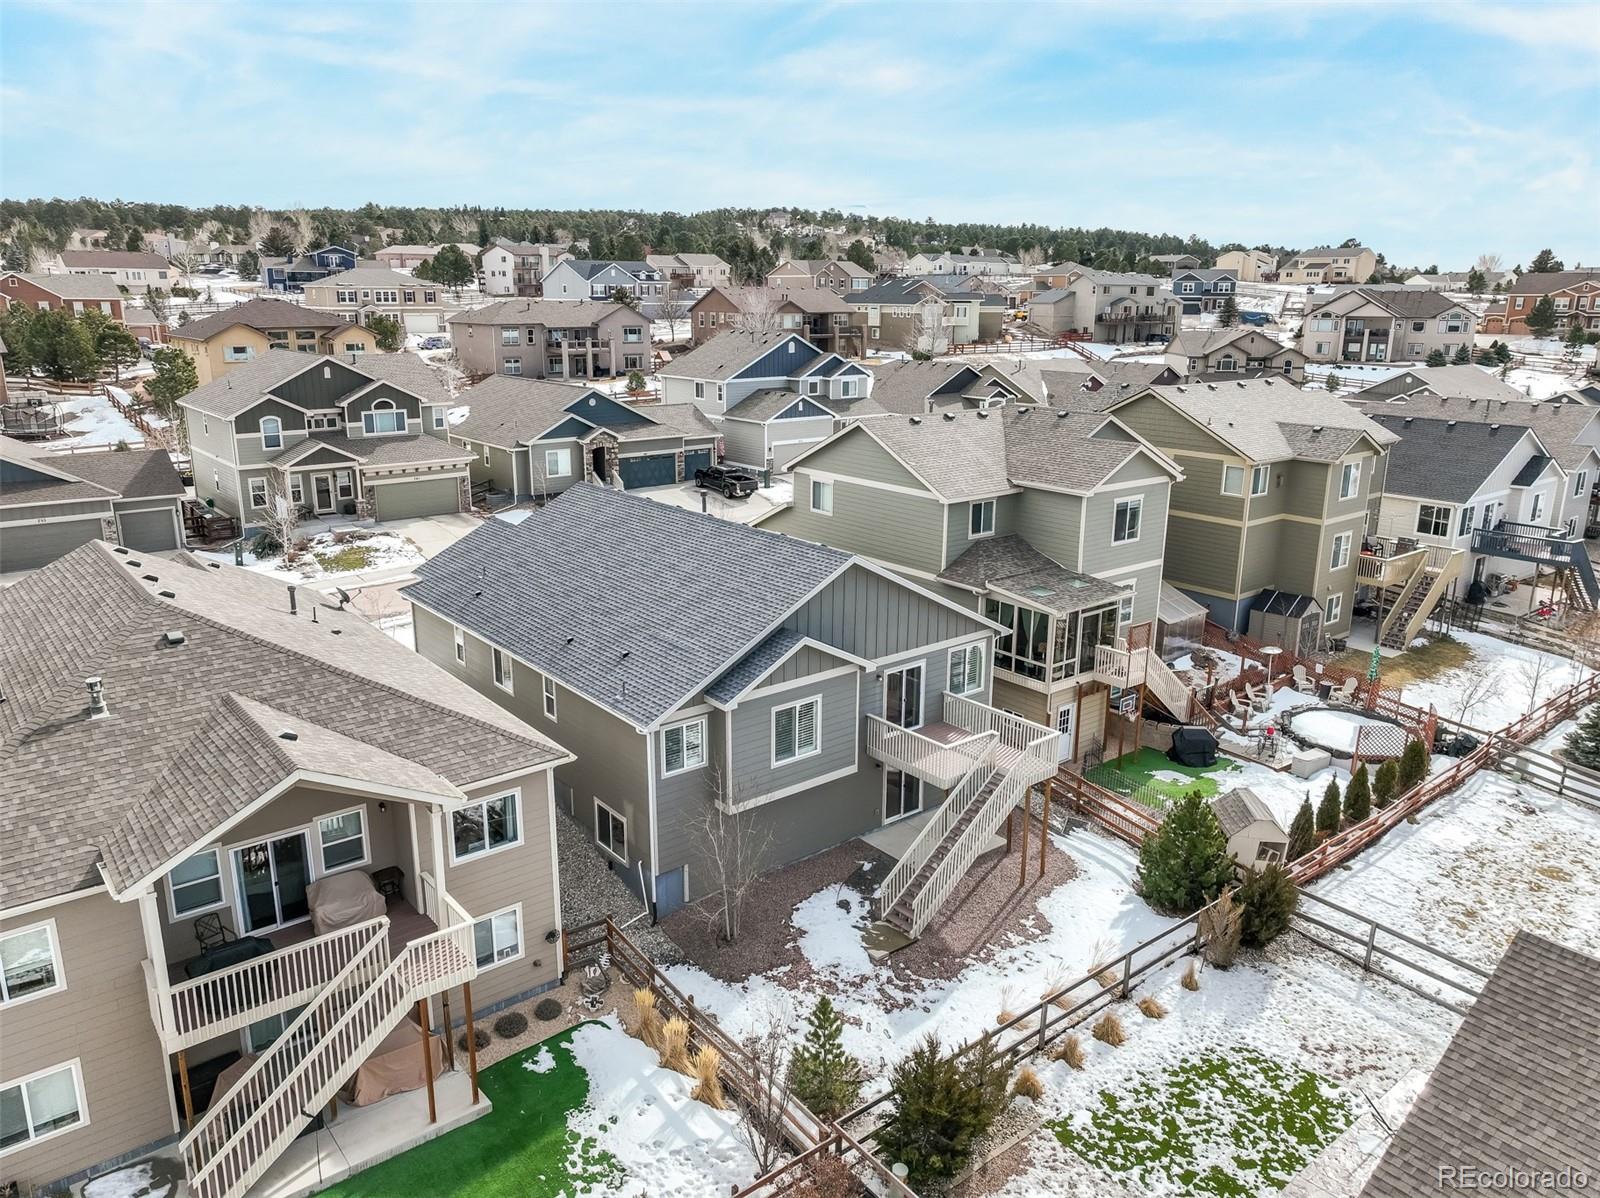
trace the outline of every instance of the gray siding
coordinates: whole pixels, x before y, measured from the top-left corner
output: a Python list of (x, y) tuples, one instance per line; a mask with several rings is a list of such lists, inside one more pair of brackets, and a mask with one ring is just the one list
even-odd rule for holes
[[(943, 563), (937, 568), (942, 569), (958, 558), (974, 544), (991, 538), (984, 536), (973, 539), (970, 535), (971, 504), (966, 501), (948, 504), (945, 510), (946, 544)], [(1022, 495), (1006, 495), (995, 498), (995, 525), (993, 535), (1000, 536), (1018, 532)], [(892, 534), (894, 530), (886, 530)]]
[(873, 661), (987, 629), (977, 616), (953, 610), (898, 583), (855, 565), (787, 619), (784, 626)]
[[(751, 692), (733, 712), (733, 744), (728, 779), (735, 801), (742, 803), (844, 769), (854, 768), (858, 756), (860, 724), (858, 713), (859, 672), (804, 682), (772, 692)], [(775, 709), (814, 696), (820, 696), (819, 752), (802, 760), (774, 767), (771, 762), (773, 744), (772, 714)]]
[(1080, 530), (1083, 501), (1081, 497), (1029, 489), (1025, 489), (1017, 499), (1017, 532), (1036, 548), (1069, 569), (1078, 569)]
[(724, 421), (721, 427), (724, 438), (724, 454), (727, 461), (756, 469), (766, 469), (767, 453), (765, 439), (765, 426), (742, 421)]

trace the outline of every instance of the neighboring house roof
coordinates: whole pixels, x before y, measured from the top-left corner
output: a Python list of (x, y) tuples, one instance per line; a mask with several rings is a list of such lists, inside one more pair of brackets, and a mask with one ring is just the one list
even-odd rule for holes
[(516, 525), (492, 519), (417, 568), (418, 580), (401, 592), (422, 606), (510, 651), (516, 657), (641, 728), (654, 726), (771, 633), (788, 614), (852, 563), (852, 557), (836, 550), (588, 483), (573, 486)]
[(242, 325), (261, 331), (296, 328), (332, 331), (355, 326), (342, 316), (271, 298), (257, 298), (173, 329), (171, 335), (174, 339), (203, 341), (229, 328)]
[(1600, 269), (1581, 269), (1555, 272), (1525, 273), (1505, 288), (1507, 294), (1544, 295), (1588, 282), (1600, 283)]
[[(1595, 1112), (1600, 1109), (1600, 960), (1527, 931), (1518, 932), (1456, 1032), (1362, 1190), (1362, 1198), (1405, 1198), (1439, 1190), (1440, 1164), (1475, 1170), (1482, 1177), (1551, 1174), (1587, 1167), (1591, 1178), (1600, 1160), (1596, 1155)], [(1505, 1184), (1486, 1191), (1502, 1195), (1535, 1193), (1528, 1185)]]
[(442, 291), (442, 285), (418, 280), (414, 276), (400, 273), (380, 265), (358, 265), (354, 268), (319, 279), (314, 285), (320, 287), (374, 287), (415, 289), (422, 287)]
[[(269, 790), (303, 770), (366, 781), (408, 763), (410, 786), (436, 776), (454, 788), (571, 759), (569, 754), (491, 701), (316, 591), (297, 587), (298, 615), (291, 615), (283, 584), (244, 569), (201, 562), (190, 555), (148, 555), (91, 542), (0, 592), (0, 622), (12, 632), (0, 645), (7, 701), (0, 705), (0, 744), (6, 761), (7, 849), (0, 857), (0, 897), (8, 906), (99, 884), (101, 864), (113, 890), (124, 890), (204, 842)], [(102, 677), (108, 716), (89, 719), (83, 678)], [(304, 734), (297, 744), (278, 738), (285, 728)], [(93, 595), (92, 608), (61, 598)]]
[(114, 492), (123, 499), (182, 497), (187, 491), (167, 452), (159, 449), (85, 452), (51, 457), (50, 465), (93, 484)]
[(1172, 407), (1253, 462), (1269, 462), (1299, 457), (1319, 461), (1335, 460), (1351, 450), (1364, 435), (1380, 448), (1395, 441), (1397, 436), (1332, 394), (1302, 389), (1278, 378), (1264, 378), (1255, 380), (1151, 387), (1114, 401), (1110, 412), (1148, 392), (1161, 396)]
[(1463, 306), (1439, 292), (1428, 287), (1409, 287), (1401, 286), (1357, 286), (1340, 288), (1332, 295), (1312, 304), (1307, 311), (1308, 316), (1336, 301), (1354, 295), (1383, 307), (1397, 317), (1405, 319), (1426, 319)]
[(1542, 477), (1554, 459), (1542, 454), (1530, 457), (1514, 478), (1511, 485), (1515, 487), (1530, 487)]
[(728, 266), (729, 264), (717, 254), (709, 253), (681, 253), (674, 256), (677, 260), (688, 266), (705, 268), (710, 267)]
[[(976, 382), (981, 368), (957, 359), (939, 358), (923, 361), (899, 359), (870, 367), (875, 379), (871, 396), (884, 410), (905, 415), (924, 415), (930, 410), (930, 399), (936, 391), (960, 384), (960, 379), (969, 378)], [(1027, 394), (1027, 388), (1020, 381), (1015, 384), (1018, 391)], [(962, 391), (953, 391), (953, 395), (960, 396)]]
[(443, 372), (409, 350), (392, 353), (366, 353), (341, 357), (340, 361), (373, 379), (386, 381), (411, 393), (426, 402), (436, 404), (451, 403), (451, 398)]
[(847, 259), (831, 259), (807, 260), (790, 258), (779, 263), (771, 273), (778, 273), (785, 265), (799, 268), (814, 277), (823, 270), (831, 266), (837, 268), (851, 278), (871, 278), (873, 273)]
[(1214, 283), (1223, 279), (1237, 280), (1238, 274), (1237, 270), (1232, 268), (1188, 268), (1175, 273), (1172, 280), (1174, 283), (1185, 278), (1191, 278), (1204, 283)]
[(515, 298), (468, 311), (459, 312), (449, 317), (449, 325), (533, 325), (564, 328), (582, 327), (595, 324), (621, 310), (633, 311), (624, 305), (610, 301)]
[[(0, 275), (0, 279), (13, 274), (64, 300), (115, 300), (123, 298), (123, 293), (111, 276), (95, 274), (44, 274), (7, 271)], [(4, 290), (0, 288), (0, 295), (4, 295)]]
[(1064, 568), (1017, 534), (1007, 534), (977, 541), (937, 576), (942, 581), (977, 591), (998, 587), (1026, 601), (1030, 605), (1059, 615), (1119, 601), (1127, 593), (1112, 582)]
[[(718, 334), (687, 353), (677, 356), (657, 373), (665, 377), (684, 377), (705, 380), (726, 380), (759, 358), (766, 352), (791, 337), (795, 337), (816, 354), (822, 353), (802, 336), (791, 330), (774, 330), (750, 332), (731, 329)], [(804, 364), (809, 365), (814, 359), (808, 358)]]
[[(1493, 372), (1474, 365), (1447, 365), (1435, 367), (1409, 367), (1397, 374), (1373, 384), (1349, 397), (1351, 401), (1387, 399), (1397, 384), (1403, 386), (1405, 394), (1413, 394), (1424, 389), (1436, 396), (1458, 397), (1485, 400), (1508, 400), (1523, 402), (1528, 399), (1525, 394), (1496, 376)], [(1369, 394), (1379, 385), (1387, 388), (1384, 394)]]
[(273, 465), (287, 468), (322, 448), (331, 448), (364, 465), (376, 467), (403, 466), (426, 464), (458, 464), (474, 460), (473, 454), (439, 437), (426, 434), (356, 438), (333, 432), (314, 432), (270, 459)]
[(1296, 261), (1307, 258), (1348, 257), (1356, 257), (1363, 253), (1370, 252), (1366, 246), (1346, 247), (1317, 246), (1295, 255), (1292, 261)]
[[(792, 287), (779, 283), (768, 288), (777, 293), (780, 301), (792, 303), (808, 314), (847, 313), (854, 311), (838, 294), (826, 288), (810, 287)], [(737, 297), (730, 297), (737, 304)]]
[(1476, 399), (1448, 398), (1413, 393), (1409, 396), (1392, 400), (1374, 399), (1359, 405), (1362, 411), (1375, 418), (1382, 414), (1411, 415), (1466, 422), (1524, 425), (1533, 429), (1546, 449), (1566, 471), (1580, 469), (1589, 455), (1600, 450), (1578, 439), (1588, 434), (1593, 423), (1600, 418), (1600, 409), (1576, 404), (1552, 402), (1533, 402), (1525, 399), (1481, 401)]
[(157, 253), (136, 251), (100, 250), (64, 250), (59, 255), (63, 264), (68, 267), (111, 269), (149, 269), (164, 270), (171, 269), (169, 261)]
[(1029, 302), (1029, 306), (1037, 305), (1053, 305), (1060, 302), (1073, 300), (1075, 296), (1074, 292), (1068, 289), (1058, 288), (1053, 288), (1034, 295)]
[(153, 312), (148, 309), (125, 305), (123, 311), (123, 325), (129, 329), (137, 329), (163, 327), (165, 323)]
[(572, 270), (585, 279), (591, 279), (611, 267), (615, 267), (633, 276), (656, 269), (647, 262), (640, 260), (595, 260), (571, 258), (564, 261), (560, 265)]
[(784, 388), (765, 388), (751, 393), (736, 404), (727, 409), (726, 417), (734, 419), (765, 423), (796, 404), (803, 404), (817, 407), (825, 415), (834, 416), (839, 415), (831, 409), (831, 400), (825, 396), (805, 396), (796, 391)]
[(180, 405), (230, 420), (256, 404), (275, 387), (306, 370), (334, 361), (366, 380), (353, 387), (349, 395), (383, 379), (429, 403), (448, 403), (449, 397), (436, 373), (417, 356), (402, 353), (354, 355), (350, 358), (306, 354), (286, 349), (270, 348), (261, 355), (182, 397)]
[(919, 302), (931, 299), (949, 301), (949, 297), (924, 276), (908, 276), (883, 280), (863, 290), (846, 293), (844, 298), (852, 305), (888, 304), (892, 305)]
[[(1167, 352), (1194, 357), (1201, 357), (1250, 335), (1267, 336), (1258, 328), (1251, 326), (1242, 326), (1231, 328), (1199, 329), (1184, 330), (1175, 335), (1167, 345)], [(1274, 353), (1283, 352), (1300, 353), (1297, 349), (1281, 345), (1268, 335), (1267, 340), (1274, 342)]]
[(492, 376), (456, 397), (470, 408), (468, 416), (452, 428), (452, 435), (509, 449), (533, 441), (572, 415), (609, 431), (622, 440), (660, 436), (662, 432), (693, 437), (715, 437), (717, 428), (692, 404), (648, 405), (624, 405), (640, 419), (634, 426), (609, 424), (602, 416), (584, 411), (584, 399), (603, 394), (587, 387), (507, 376)]

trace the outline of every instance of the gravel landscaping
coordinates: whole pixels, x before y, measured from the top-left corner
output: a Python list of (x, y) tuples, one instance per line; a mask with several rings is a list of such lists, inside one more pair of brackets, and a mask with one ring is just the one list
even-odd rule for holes
[[(637, 918), (645, 906), (613, 871), (592, 841), (586, 828), (561, 810), (558, 803), (557, 835), (562, 925), (568, 928), (608, 916), (620, 927)], [(658, 965), (683, 960), (683, 955), (668, 937), (646, 917), (626, 927), (626, 935)]]

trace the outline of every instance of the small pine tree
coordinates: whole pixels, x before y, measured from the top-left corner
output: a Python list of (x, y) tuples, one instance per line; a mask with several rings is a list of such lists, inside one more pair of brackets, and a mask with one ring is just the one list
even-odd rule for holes
[(1316, 827), (1318, 832), (1332, 834), (1339, 830), (1341, 815), (1341, 798), (1337, 780), (1331, 778), (1316, 812)]
[(237, 270), (241, 280), (252, 281), (259, 279), (260, 269), (260, 256), (255, 250), (247, 250), (239, 255)]
[(1241, 938), (1245, 945), (1257, 948), (1264, 947), (1289, 928), (1290, 920), (1298, 905), (1299, 889), (1281, 864), (1272, 864), (1261, 870), (1251, 870), (1239, 889), (1237, 897), (1243, 909)]
[(1470, 351), (1466, 345), (1462, 344), (1457, 349), (1452, 357), (1452, 364), (1457, 365), (1464, 365), (1471, 364), (1471, 355)]
[(282, 226), (272, 225), (260, 241), (260, 253), (268, 257), (275, 258), (284, 258), (292, 256), (295, 252), (295, 245), (289, 233)]
[(1435, 349), (1428, 354), (1425, 363), (1428, 367), (1441, 367), (1447, 365), (1448, 361), (1442, 349)]
[(1331, 372), (1326, 376), (1325, 383), (1325, 389), (1329, 392), (1335, 392), (1339, 390), (1341, 382), (1336, 372)]
[(1291, 861), (1300, 858), (1314, 846), (1316, 829), (1314, 812), (1308, 796), (1302, 803), (1293, 820), (1289, 831), (1288, 856)]
[(1226, 296), (1219, 310), (1219, 326), (1224, 327), (1231, 327), (1237, 324), (1239, 319), (1239, 310), (1235, 298), (1231, 294)]
[(937, 1039), (930, 1035), (893, 1069), (891, 1080), (895, 1094), (894, 1111), (880, 1131), (879, 1142), (889, 1159), (907, 1165), (909, 1185), (920, 1191), (957, 1174), (969, 1160), (974, 1143), (987, 1131), (1007, 1102), (1007, 1071), (987, 1036), (974, 1051), (959, 1061), (947, 1059)]
[(400, 349), (404, 339), (404, 332), (400, 320), (395, 317), (380, 313), (370, 316), (367, 321), (367, 326), (374, 336), (379, 349), (385, 352), (395, 352)]
[(1395, 759), (1388, 759), (1379, 765), (1373, 783), (1372, 790), (1373, 804), (1380, 810), (1387, 808), (1394, 800), (1398, 792), (1398, 767)]
[(1508, 343), (1504, 342), (1497, 342), (1493, 345), (1496, 361), (1504, 365), (1509, 365), (1513, 359), (1513, 355)]
[(790, 1082), (796, 1096), (823, 1119), (830, 1120), (854, 1106), (863, 1083), (861, 1065), (843, 1049), (842, 1024), (829, 998), (825, 995), (819, 997), (809, 1017), (804, 1043), (794, 1052), (791, 1065)]
[(1564, 748), (1566, 757), (1576, 764), (1590, 768), (1600, 769), (1600, 705), (1591, 708), (1565, 740)]
[(1569, 331), (1566, 338), (1567, 344), (1574, 349), (1579, 349), (1588, 343), (1587, 331), (1575, 324)]
[(1352, 824), (1361, 822), (1371, 815), (1371, 784), (1366, 763), (1362, 763), (1352, 776), (1344, 797), (1343, 807), (1346, 820)]
[(1548, 337), (1555, 327), (1557, 317), (1552, 298), (1546, 294), (1538, 300), (1526, 318), (1526, 323), (1531, 333), (1540, 338)]
[(1141, 848), (1138, 875), (1142, 893), (1148, 903), (1158, 908), (1188, 913), (1210, 902), (1235, 877), (1225, 835), (1210, 804), (1196, 790), (1181, 798), (1169, 811), (1158, 832), (1147, 839)]
[(1551, 249), (1547, 248), (1541, 250), (1536, 256), (1529, 268), (1530, 273), (1558, 272), (1565, 269), (1563, 261), (1555, 257)]
[(630, 370), (626, 377), (626, 387), (631, 392), (635, 392), (644, 391), (646, 384), (645, 377), (641, 371), (637, 370)]
[(428, 278), (450, 288), (460, 288), (472, 282), (476, 277), (476, 268), (473, 261), (455, 243), (445, 243), (429, 264)]
[(1469, 271), (1466, 283), (1467, 289), (1470, 293), (1477, 295), (1482, 294), (1487, 288), (1487, 279), (1483, 272), (1476, 267)]
[(1427, 749), (1420, 740), (1412, 740), (1407, 745), (1400, 759), (1397, 778), (1398, 794), (1403, 795), (1425, 778), (1428, 770), (1428, 758)]

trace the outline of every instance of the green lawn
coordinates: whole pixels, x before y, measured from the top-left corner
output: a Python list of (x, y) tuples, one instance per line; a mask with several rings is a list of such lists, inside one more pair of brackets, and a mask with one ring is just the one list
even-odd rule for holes
[[(1220, 790), (1219, 783), (1228, 783), (1227, 775), (1237, 767), (1232, 760), (1219, 755), (1217, 766), (1193, 767), (1172, 762), (1163, 753), (1147, 747), (1122, 757), (1109, 760), (1087, 772), (1085, 776), (1092, 782), (1121, 794), (1140, 797), (1136, 792), (1147, 787), (1162, 799), (1175, 800), (1194, 790), (1209, 798)], [(1183, 782), (1154, 776), (1158, 773), (1180, 774), (1191, 780)]]
[[(589, 1092), (588, 1076), (576, 1062), (569, 1048), (572, 1028), (480, 1071), (480, 1088), (494, 1105), (490, 1114), (366, 1170), (322, 1192), (334, 1198), (552, 1198), (589, 1186), (602, 1193), (625, 1176), (616, 1161), (592, 1141), (582, 1141), (568, 1127), (568, 1114), (584, 1106)], [(522, 1067), (539, 1055), (541, 1048), (549, 1048), (557, 1064), (542, 1074)]]
[(1184, 1058), (1165, 1072), (1140, 1082), (1124, 1094), (1101, 1091), (1099, 1104), (1050, 1125), (1059, 1140), (1087, 1161), (1115, 1175), (1133, 1174), (1146, 1184), (1161, 1180), (1180, 1185), (1185, 1193), (1231, 1197), (1280, 1189), (1355, 1120), (1352, 1100), (1314, 1073), (1280, 1063), (1243, 1047)]
[(352, 572), (370, 568), (375, 560), (375, 552), (371, 547), (358, 544), (344, 544), (332, 548), (313, 551), (313, 555), (325, 571), (332, 573), (341, 573)]

